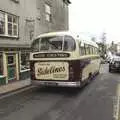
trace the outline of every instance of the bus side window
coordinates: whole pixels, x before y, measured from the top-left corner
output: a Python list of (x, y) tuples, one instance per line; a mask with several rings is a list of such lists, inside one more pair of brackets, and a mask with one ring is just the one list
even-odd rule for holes
[(81, 49), (81, 55), (85, 55), (85, 48), (83, 47), (79, 48)]
[(85, 55), (89, 54), (88, 53), (87, 46), (85, 43), (84, 47), (85, 51)]
[(93, 54), (95, 54), (95, 48), (93, 46)]
[(85, 46), (80, 43), (79, 45), (80, 55), (81, 56), (85, 55), (86, 51), (85, 50)]
[(90, 54), (92, 54), (92, 50), (91, 46), (89, 46), (90, 52)]
[(97, 48), (95, 48), (95, 54), (97, 54)]
[(92, 46), (90, 46), (90, 53), (92, 56), (93, 53)]
[(90, 56), (91, 52), (91, 48), (89, 44), (88, 49), (88, 53)]
[(89, 55), (90, 53), (90, 48), (88, 44), (85, 44), (85, 51), (86, 51), (85, 55)]
[(85, 43), (84, 46), (84, 51), (85, 51), (84, 55), (87, 55), (87, 47)]
[(97, 47), (97, 54), (99, 54), (99, 51)]
[(92, 54), (94, 54), (94, 47), (92, 47)]
[(98, 54), (98, 49), (96, 47), (96, 54)]
[(82, 55), (81, 52), (81, 41), (79, 44), (79, 55), (81, 56)]

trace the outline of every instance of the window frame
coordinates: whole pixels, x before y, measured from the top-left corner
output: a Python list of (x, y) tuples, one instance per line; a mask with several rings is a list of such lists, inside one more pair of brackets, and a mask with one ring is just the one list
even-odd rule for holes
[[(51, 15), (51, 8), (50, 4), (46, 3), (45, 4), (45, 19), (47, 22), (51, 22), (52, 21), (51, 18), (52, 20)], [(49, 19), (47, 19), (48, 16)], [(48, 11), (48, 9), (49, 9), (49, 10)]]
[[(4, 19), (4, 27), (3, 25), (4, 29), (4, 31), (3, 29), (4, 33), (3, 34), (1, 33), (0, 35), (3, 35), (5, 34), (5, 14), (4, 12), (0, 11), (0, 14), (3, 15)], [(1, 21), (2, 21), (2, 20), (1, 19)]]
[(89, 45), (89, 49), (90, 55), (93, 55), (93, 46), (91, 45)]
[[(74, 38), (72, 36), (68, 35), (58, 35), (54, 36), (42, 37), (41, 37), (34, 40), (31, 44), (32, 53), (33, 52), (46, 51), (48, 50), (41, 50), (41, 45), (42, 47), (41, 41), (42, 39), (54, 37), (61, 37), (62, 41), (62, 49), (60, 51), (74, 52), (76, 49), (76, 42)], [(65, 38), (66, 36), (70, 38), (71, 38), (71, 39), (74, 43), (74, 48), (71, 50), (65, 50), (64, 48)], [(58, 51), (57, 49), (56, 51)], [(36, 47), (36, 45), (37, 45), (37, 46)], [(36, 48), (38, 49), (35, 49)], [(54, 50), (53, 49), (53, 51), (54, 51)]]
[[(16, 60), (15, 56), (11, 54), (12, 55), (8, 55), (7, 58), (7, 64), (10, 65), (15, 65), (16, 64)], [(11, 60), (13, 60), (12, 63), (8, 63), (11, 62), (10, 60), (9, 62), (9, 59), (10, 57), (14, 58)]]
[(0, 55), (3, 65), (2, 63), (1, 67), (2, 65), (1, 69), (2, 67), (2, 73), (1, 71), (0, 76), (3, 76), (4, 74), (4, 67), (3, 63), (4, 65), (3, 54), (1, 52)]
[[(15, 15), (8, 13), (4, 11), (0, 10), (0, 13), (3, 13), (4, 15), (5, 20), (4, 21), (4, 34), (0, 34), (0, 37), (5, 37), (18, 38), (19, 34), (19, 17)], [(12, 33), (13, 34), (9, 35), (9, 29), (8, 24), (12, 24)], [(8, 16), (12, 16), (12, 22), (8, 21)], [(14, 35), (14, 26), (16, 26), (16, 35)], [(16, 23), (14, 23), (13, 19), (16, 18)]]
[(17, 4), (21, 1), (18, 0), (10, 0)]
[[(80, 56), (89, 55), (97, 55), (98, 53), (98, 48), (94, 46), (80, 41), (79, 44), (79, 52)], [(82, 47), (81, 45), (82, 43)]]
[[(82, 56), (86, 55), (85, 43), (81, 42), (79, 42), (79, 50), (80, 56)], [(82, 47), (81, 45), (82, 43)]]
[(30, 69), (30, 64), (28, 69), (21, 70), (23, 69), (21, 69), (22, 63), (22, 56), (20, 56), (24, 53), (25, 54), (29, 54), (29, 58), (30, 56), (30, 52), (26, 51), (20, 51), (19, 53), (19, 57), (20, 65), (19, 63), (20, 71), (21, 72), (29, 71)]

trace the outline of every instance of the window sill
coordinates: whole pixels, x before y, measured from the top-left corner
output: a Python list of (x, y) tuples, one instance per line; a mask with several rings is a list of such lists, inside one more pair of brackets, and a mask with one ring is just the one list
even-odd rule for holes
[(19, 3), (19, 0), (10, 0), (17, 4)]
[(29, 69), (24, 69), (26, 70), (21, 70), (20, 73), (26, 72), (31, 70)]
[(5, 76), (4, 75), (0, 75), (0, 78), (4, 78)]
[(15, 39), (19, 39), (19, 37), (17, 36), (10, 36), (0, 35), (1, 38), (8, 38)]

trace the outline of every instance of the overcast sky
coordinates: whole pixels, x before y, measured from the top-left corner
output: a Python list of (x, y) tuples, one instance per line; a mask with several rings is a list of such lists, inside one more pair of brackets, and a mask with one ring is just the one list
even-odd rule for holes
[(89, 34), (97, 35), (98, 38), (100, 38), (100, 34), (101, 36), (102, 32), (106, 32), (107, 34), (107, 42), (110, 43), (111, 41), (120, 42), (120, 0), (69, 0), (73, 3), (69, 6), (69, 20), (70, 30), (80, 32), (91, 33)]

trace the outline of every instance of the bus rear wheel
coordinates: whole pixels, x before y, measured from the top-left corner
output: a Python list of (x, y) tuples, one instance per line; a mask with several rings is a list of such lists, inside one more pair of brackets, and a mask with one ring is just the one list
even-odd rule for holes
[(88, 76), (87, 84), (91, 84), (90, 83), (92, 79), (92, 73), (89, 73), (89, 78)]

